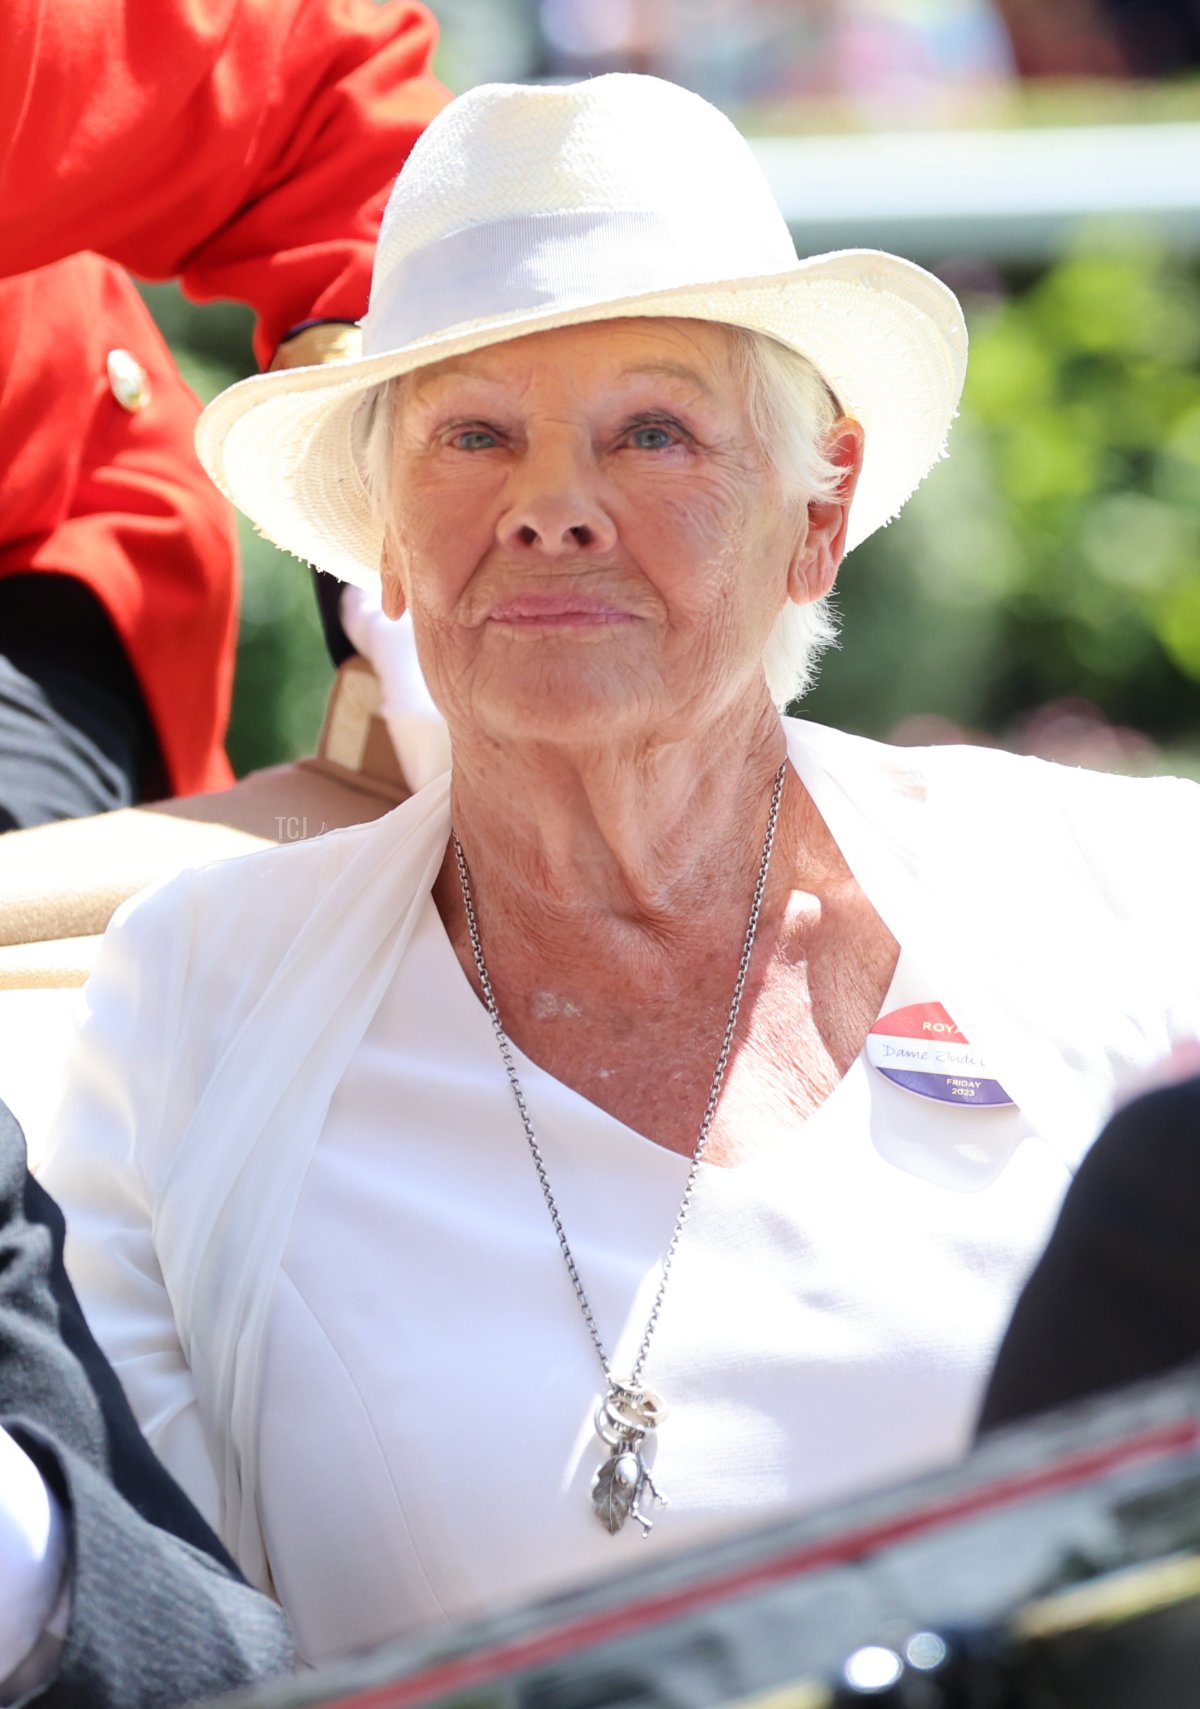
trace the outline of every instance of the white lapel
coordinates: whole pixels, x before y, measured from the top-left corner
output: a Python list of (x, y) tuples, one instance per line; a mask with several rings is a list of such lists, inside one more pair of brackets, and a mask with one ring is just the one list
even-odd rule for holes
[[(248, 1579), (269, 1588), (269, 1572), (255, 1502), (261, 1346), (267, 1311), (295, 1209), (330, 1100), (390, 983), (444, 857), (450, 826), (448, 773), (369, 828), (347, 860), (332, 838), (309, 913), (272, 906), (273, 916), (296, 920), (296, 934), (280, 958), (277, 944), (268, 946), (258, 978), (246, 981), (262, 993), (236, 1029), (197, 1102), (187, 1130), (179, 1140), (159, 1205), (157, 1244), (204, 1417), (231, 1422), (211, 1444), (223, 1497), (222, 1532)], [(238, 928), (236, 947), (252, 959), (257, 946), (253, 922)], [(305, 885), (312, 886), (312, 866), (305, 863)]]

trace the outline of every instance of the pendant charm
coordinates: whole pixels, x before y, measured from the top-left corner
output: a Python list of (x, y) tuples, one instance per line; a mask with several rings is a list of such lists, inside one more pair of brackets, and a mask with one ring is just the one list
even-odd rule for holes
[(652, 1391), (631, 1388), (610, 1380), (608, 1391), (598, 1404), (595, 1415), (596, 1430), (611, 1452), (594, 1476), (591, 1493), (594, 1513), (611, 1535), (619, 1531), (631, 1516), (641, 1525), (643, 1537), (648, 1536), (654, 1525), (642, 1510), (641, 1503), (648, 1492), (650, 1499), (664, 1506), (668, 1503), (655, 1486), (643, 1458), (643, 1444), (666, 1414), (662, 1402)]

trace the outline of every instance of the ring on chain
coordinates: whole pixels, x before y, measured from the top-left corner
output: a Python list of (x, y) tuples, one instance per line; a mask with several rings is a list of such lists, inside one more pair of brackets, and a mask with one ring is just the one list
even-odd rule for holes
[(641, 1439), (645, 1432), (644, 1425), (618, 1422), (610, 1415), (606, 1402), (603, 1398), (597, 1404), (594, 1416), (594, 1424), (597, 1435), (610, 1447), (626, 1446)]
[(610, 1446), (652, 1433), (666, 1415), (668, 1409), (654, 1391), (629, 1389), (615, 1383), (607, 1394), (599, 1398), (594, 1417), (597, 1433)]
[(626, 1410), (640, 1418), (647, 1429), (653, 1429), (667, 1416), (668, 1408), (659, 1395), (651, 1389), (623, 1383), (615, 1379), (610, 1379), (607, 1400), (610, 1406), (616, 1403), (616, 1416), (624, 1416)]

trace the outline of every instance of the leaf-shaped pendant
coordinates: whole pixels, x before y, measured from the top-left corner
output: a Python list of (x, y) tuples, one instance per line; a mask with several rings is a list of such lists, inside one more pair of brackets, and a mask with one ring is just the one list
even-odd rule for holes
[(610, 1534), (618, 1533), (634, 1510), (645, 1473), (639, 1455), (626, 1446), (612, 1453), (595, 1474), (592, 1486), (592, 1500), (595, 1513)]

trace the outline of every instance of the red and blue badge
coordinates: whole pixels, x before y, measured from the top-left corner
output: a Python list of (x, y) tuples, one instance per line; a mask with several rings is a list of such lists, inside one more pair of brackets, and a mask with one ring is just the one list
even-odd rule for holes
[(890, 1082), (918, 1096), (961, 1107), (990, 1107), (1011, 1105), (1014, 1101), (990, 1071), (983, 1057), (970, 1044), (941, 1003), (931, 1002), (900, 1007), (879, 1018), (865, 1040), (867, 1059)]

